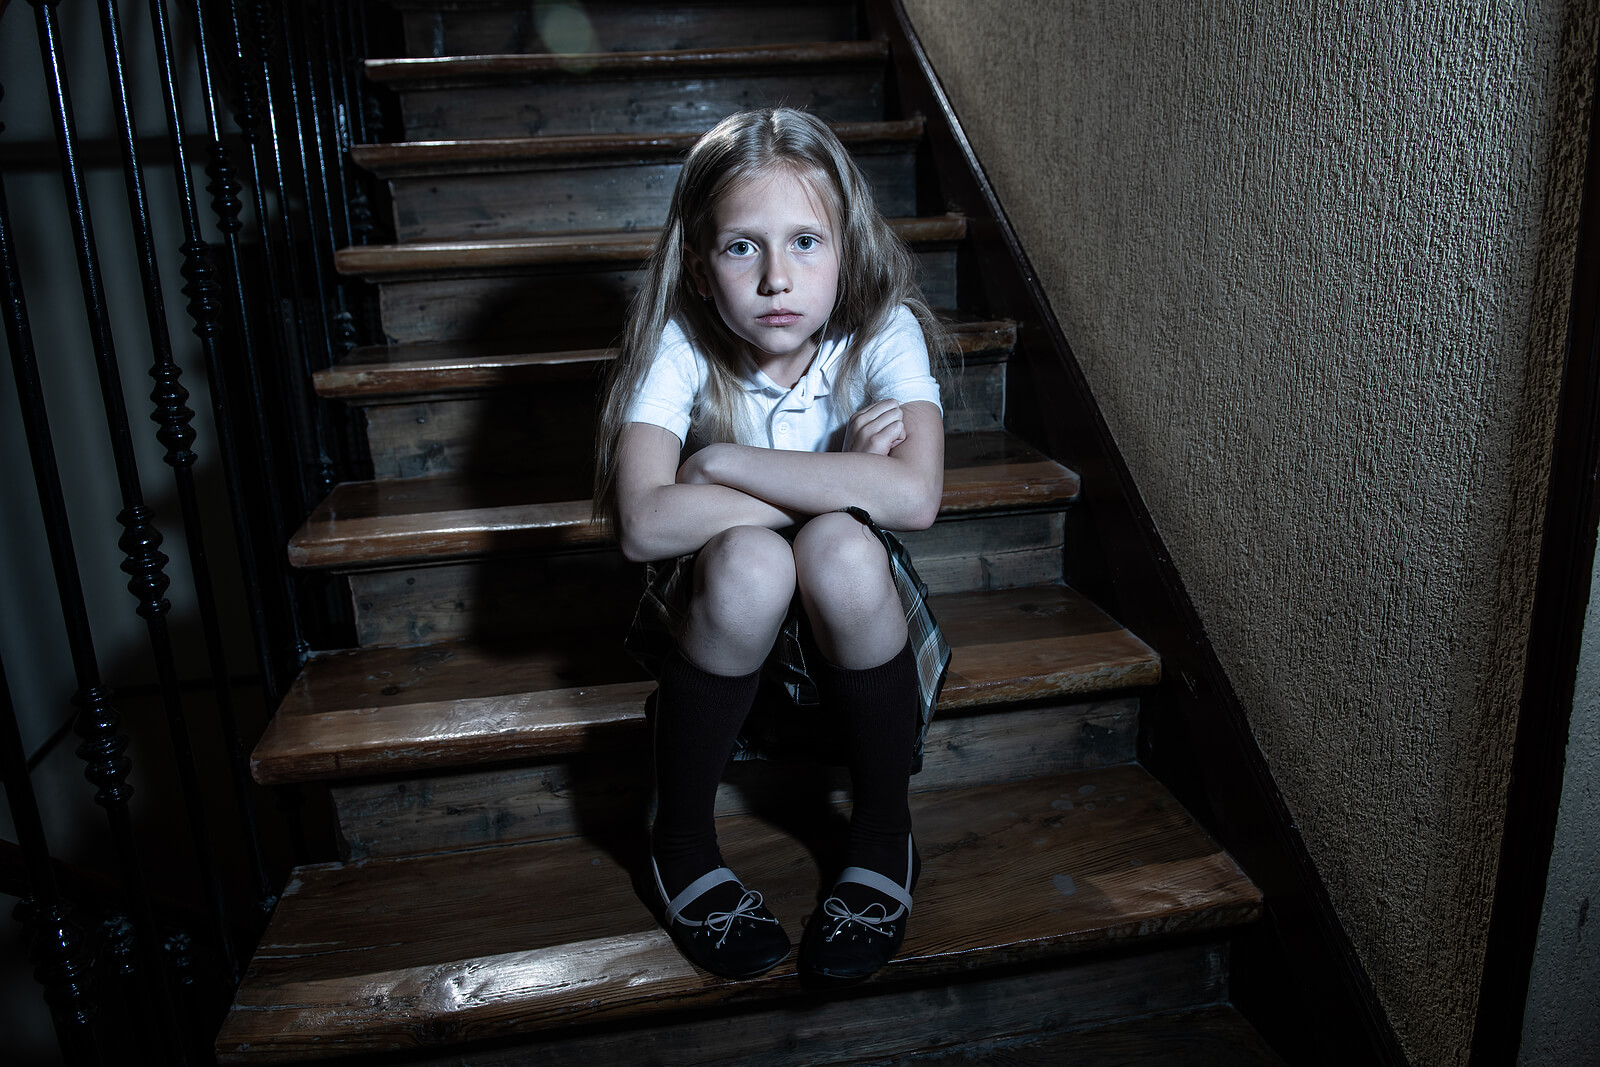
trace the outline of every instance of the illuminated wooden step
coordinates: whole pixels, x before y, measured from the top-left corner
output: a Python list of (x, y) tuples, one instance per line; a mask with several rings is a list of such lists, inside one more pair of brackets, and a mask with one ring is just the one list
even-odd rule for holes
[(889, 48), (879, 41), (839, 41), (621, 52), (475, 55), (431, 58), (371, 59), (363, 64), (368, 80), (398, 93), (405, 140), (443, 140), (607, 132), (705, 131), (730, 113), (746, 108), (783, 105), (804, 108), (829, 121), (876, 121), (884, 118), (884, 80)]
[[(852, 39), (858, 33), (854, 4), (841, 0), (795, 4), (786, 0), (686, 0), (674, 3), (646, 0), (571, 5), (555, 25), (542, 28), (536, 9), (530, 2), (514, 3), (503, 0), (386, 0), (401, 15), (406, 47), (409, 56), (442, 56), (583, 51), (627, 51), (700, 48)], [(582, 12), (581, 20), (573, 20), (571, 8)]]
[[(595, 379), (601, 369), (616, 353), (604, 346), (543, 352), (530, 347), (527, 337), (370, 346), (358, 348), (332, 366), (313, 375), (317, 393), (324, 397), (360, 401), (397, 396), (534, 385), (568, 378)], [(1001, 359), (1015, 346), (1016, 324), (1006, 321), (948, 322), (953, 345), (949, 355), (952, 361), (977, 362)]]
[[(369, 648), (322, 654), (307, 662), (252, 754), (252, 774), (263, 785), (407, 773), (557, 755), (633, 743), (644, 722), (644, 699), (654, 686), (620, 649), (621, 632), (565, 629), (510, 648), (492, 640), (464, 640), (410, 647)], [(1160, 660), (1152, 650), (1080, 594), (1064, 586), (1055, 585), (935, 596), (931, 605), (952, 648), (952, 664), (940, 702), (940, 715), (1009, 702), (1077, 698), (1155, 684), (1160, 678)], [(1124, 723), (1118, 751), (1131, 759), (1131, 723)]]
[[(794, 956), (760, 979), (729, 981), (698, 971), (680, 956), (638, 895), (640, 841), (600, 843), (581, 837), (489, 849), (296, 869), (215, 1044), (224, 1062), (268, 1062), (310, 1057), (397, 1053), (491, 1039), (502, 1041), (579, 1026), (606, 1030), (655, 1017), (675, 1020), (691, 1009), (767, 1003), (771, 1008), (814, 994), (797, 976)], [(1021, 964), (1067, 963), (1073, 956), (1163, 943), (1254, 921), (1262, 912), (1262, 895), (1166, 790), (1135, 764), (1055, 777), (917, 794), (911, 799), (923, 869), (903, 952), (857, 991), (893, 993), (903, 982), (980, 981)], [(784, 833), (764, 819), (739, 815), (718, 820), (722, 852), (797, 939), (827, 877), (800, 837), (839, 837), (840, 816), (818, 811), (814, 826), (797, 810)]]
[[(396, 239), (402, 242), (423, 242), (573, 231), (653, 229), (663, 224), (683, 158), (700, 134), (594, 134), (355, 145), (349, 158), (388, 183)], [(921, 118), (890, 122), (834, 124), (837, 134), (853, 155), (875, 193), (879, 211), (890, 217), (916, 214), (915, 154), (924, 129)]]
[[(386, 340), (402, 343), (485, 337), (535, 337), (576, 322), (611, 339), (620, 335), (624, 312), (638, 285), (638, 269), (650, 252), (655, 234), (647, 230), (535, 235), (526, 237), (347, 247), (335, 253), (337, 269), (378, 283), (380, 312)], [(957, 307), (957, 249), (966, 232), (966, 220), (959, 214), (887, 220), (891, 228), (908, 243), (918, 258), (923, 296), (935, 306)]]
[[(588, 482), (586, 457), (553, 457), (547, 478), (521, 483), (457, 476), (343, 483), (309, 517), (287, 546), (290, 562), (297, 567), (355, 567), (448, 559), (482, 553), (606, 546), (607, 534), (593, 518), (591, 501), (582, 494)], [(952, 435), (948, 438), (941, 520), (988, 512), (1060, 508), (1077, 497), (1079, 476), (1011, 436), (999, 431)]]

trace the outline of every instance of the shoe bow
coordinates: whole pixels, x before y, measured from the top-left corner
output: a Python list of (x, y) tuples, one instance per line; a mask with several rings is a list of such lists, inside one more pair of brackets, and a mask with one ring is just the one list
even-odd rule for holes
[(731, 911), (711, 912), (704, 921), (706, 927), (721, 934), (721, 938), (716, 942), (716, 947), (722, 947), (735, 920), (742, 918), (751, 921), (761, 921), (777, 923), (777, 919), (769, 915), (760, 915), (754, 914), (762, 905), (763, 897), (758, 891), (746, 889), (740, 900)]
[(854, 924), (885, 937), (893, 937), (893, 931), (884, 925), (898, 918), (903, 909), (899, 909), (892, 917), (881, 902), (873, 902), (860, 912), (853, 912), (838, 896), (831, 896), (824, 902), (823, 909), (828, 918), (834, 921), (834, 926), (824, 939), (829, 942), (848, 925)]

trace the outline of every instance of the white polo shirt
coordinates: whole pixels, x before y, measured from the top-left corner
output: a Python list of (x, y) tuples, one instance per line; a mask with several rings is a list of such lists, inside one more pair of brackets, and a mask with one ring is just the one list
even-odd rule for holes
[[(749, 424), (759, 437), (750, 443), (779, 449), (816, 452), (842, 450), (847, 420), (867, 404), (867, 398), (898, 400), (901, 404), (922, 400), (940, 406), (938, 385), (930, 372), (929, 356), (920, 326), (908, 308), (901, 306), (892, 314), (886, 328), (864, 348), (857, 381), (839, 395), (835, 395), (835, 373), (847, 345), (846, 340), (824, 342), (807, 371), (791, 389), (779, 386), (747, 358), (744, 397), (748, 405)], [(690, 441), (691, 412), (708, 373), (705, 357), (690, 341), (675, 320), (668, 324), (652, 363), (628, 411), (627, 421), (664, 427), (686, 445), (697, 448), (705, 442)]]

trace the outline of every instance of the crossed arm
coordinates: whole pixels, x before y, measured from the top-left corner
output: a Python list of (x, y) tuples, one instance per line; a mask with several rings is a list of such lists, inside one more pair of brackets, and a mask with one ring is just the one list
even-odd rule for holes
[(738, 525), (784, 528), (809, 516), (851, 505), (862, 507), (887, 529), (911, 530), (927, 528), (937, 516), (943, 481), (944, 429), (938, 408), (931, 403), (884, 400), (852, 417), (843, 452), (810, 453), (728, 444), (710, 445), (679, 465), (680, 440), (669, 431), (649, 424), (631, 423), (622, 430), (618, 456), (618, 514), (622, 554), (634, 561), (664, 559), (699, 549), (714, 535)]

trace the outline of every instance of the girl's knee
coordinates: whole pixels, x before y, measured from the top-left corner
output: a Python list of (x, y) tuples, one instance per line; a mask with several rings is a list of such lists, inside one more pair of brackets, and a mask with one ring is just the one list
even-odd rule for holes
[(869, 528), (847, 513), (832, 513), (813, 518), (800, 532), (795, 541), (794, 554), (798, 585), (808, 600), (849, 601), (879, 600), (895, 595), (886, 550)]
[(785, 611), (795, 591), (795, 560), (789, 544), (780, 534), (762, 527), (744, 526), (729, 529), (713, 537), (701, 551), (697, 563), (696, 598), (705, 597), (731, 605), (742, 605), (744, 610), (762, 614)]

